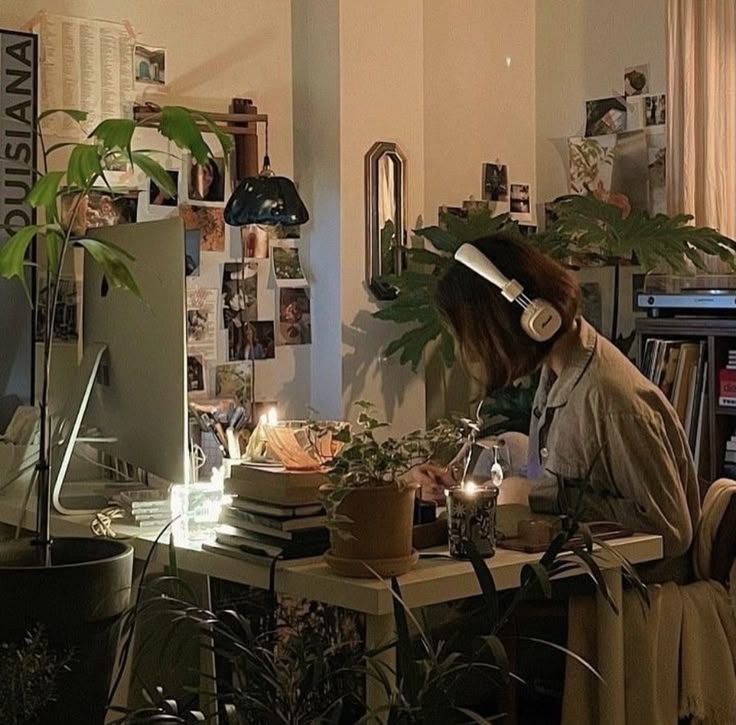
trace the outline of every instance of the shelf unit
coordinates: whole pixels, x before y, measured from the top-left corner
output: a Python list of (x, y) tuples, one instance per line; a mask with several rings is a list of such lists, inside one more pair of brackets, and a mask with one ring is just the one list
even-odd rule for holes
[(718, 317), (674, 317), (672, 318), (641, 318), (636, 321), (636, 339), (637, 365), (641, 367), (646, 339), (653, 338), (706, 341), (708, 378), (707, 383), (707, 421), (706, 439), (708, 443), (706, 458), (698, 473), (707, 486), (721, 476), (726, 442), (736, 430), (736, 409), (717, 406), (719, 385), (718, 378), (719, 370), (727, 364), (729, 348), (736, 349), (736, 318)]

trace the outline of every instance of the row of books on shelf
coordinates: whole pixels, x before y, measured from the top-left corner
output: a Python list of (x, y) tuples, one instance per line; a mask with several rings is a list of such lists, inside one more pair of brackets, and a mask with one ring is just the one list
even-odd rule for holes
[(706, 448), (703, 440), (707, 431), (707, 411), (708, 399), (707, 392), (708, 376), (705, 341), (670, 340), (651, 338), (646, 341), (642, 363), (642, 372), (661, 389), (670, 401), (685, 429), (696, 464), (700, 461), (701, 454)]
[(202, 545), (205, 550), (263, 564), (278, 559), (286, 560), (321, 555), (329, 548), (329, 531), (323, 507), (319, 500), (319, 488), (326, 480), (324, 474), (307, 472), (289, 472), (279, 468), (250, 466), (233, 467), (231, 476), (226, 482), (226, 492), (232, 496), (232, 503), (223, 507), (214, 542)]
[(719, 406), (728, 407), (736, 407), (736, 350), (729, 350), (728, 355), (728, 362), (726, 366), (719, 371)]

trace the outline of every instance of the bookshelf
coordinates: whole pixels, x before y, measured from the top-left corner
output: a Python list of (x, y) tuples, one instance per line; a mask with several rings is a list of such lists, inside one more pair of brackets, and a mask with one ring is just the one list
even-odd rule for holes
[(683, 317), (679, 318), (641, 318), (636, 321), (636, 341), (637, 365), (642, 370), (647, 340), (654, 339), (705, 343), (707, 378), (706, 384), (703, 441), (705, 447), (701, 453), (698, 470), (702, 486), (707, 486), (723, 475), (724, 455), (727, 441), (736, 430), (736, 409), (718, 406), (719, 370), (727, 365), (729, 349), (736, 349), (736, 318), (714, 317)]

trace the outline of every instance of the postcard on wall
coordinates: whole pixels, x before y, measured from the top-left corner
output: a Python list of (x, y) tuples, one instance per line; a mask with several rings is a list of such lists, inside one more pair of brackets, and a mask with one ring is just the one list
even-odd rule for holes
[(166, 50), (163, 48), (136, 44), (134, 51), (134, 67), (135, 79), (137, 83), (146, 84), (157, 86), (166, 86)]
[(209, 363), (217, 360), (217, 316), (218, 290), (189, 286), (187, 290), (187, 349), (190, 354), (201, 354)]
[(247, 326), (249, 322), (255, 322), (258, 318), (258, 263), (225, 263), (223, 270), (222, 296), (223, 314), (223, 322), (228, 334), (228, 360), (245, 360), (248, 347)]
[(511, 217), (516, 220), (522, 222), (529, 222), (533, 220), (531, 193), (529, 184), (510, 184), (510, 209)]
[(257, 321), (245, 323), (245, 348), (243, 352), (243, 357), (237, 359), (256, 360), (262, 360), (273, 359), (275, 356), (275, 326), (273, 321)]
[(119, 225), (137, 221), (139, 197), (137, 191), (123, 194), (112, 194), (108, 191), (92, 190), (83, 198), (79, 201), (79, 194), (74, 192), (63, 194), (60, 200), (60, 210), (62, 222), (65, 226), (72, 225), (73, 234), (79, 236), (84, 235), (87, 229)]
[(186, 232), (195, 231), (199, 232), (200, 238), (200, 246), (202, 251), (211, 251), (220, 252), (225, 251), (225, 227), (223, 209), (215, 207), (197, 206), (184, 204), (179, 207), (179, 213), (183, 220)]
[(647, 127), (662, 125), (666, 123), (666, 94), (659, 94), (657, 95), (649, 95), (645, 97), (645, 118)]
[(667, 202), (666, 195), (667, 185), (666, 162), (666, 134), (664, 128), (650, 128), (647, 133), (647, 173), (649, 197), (649, 215), (667, 214)]
[(156, 220), (179, 216), (179, 196), (178, 187), (180, 174), (179, 170), (166, 170), (177, 191), (172, 195), (168, 195), (153, 179), (147, 179), (144, 187), (140, 194), (137, 218), (138, 222)]
[(271, 251), (271, 255), (276, 283), (278, 287), (307, 287), (308, 283), (301, 264), (299, 249), (296, 247), (274, 246)]
[(620, 96), (586, 101), (586, 122), (585, 137), (591, 137), (618, 133), (626, 130), (627, 116), (627, 107), (625, 98)]
[(207, 371), (206, 362), (203, 355), (199, 354), (188, 354), (187, 359), (187, 389), (190, 397), (207, 397)]
[(215, 369), (215, 395), (219, 398), (231, 398), (249, 409), (253, 394), (254, 379), (253, 372), (253, 363), (249, 361), (241, 361), (217, 365)]
[(190, 155), (186, 154), (183, 158), (183, 171), (186, 181), (186, 201), (199, 206), (224, 206), (226, 185), (226, 164), (224, 158), (211, 158), (201, 165)]
[(509, 199), (508, 172), (508, 168), (506, 164), (487, 163), (483, 163), (483, 199), (495, 203), (499, 202), (506, 203)]
[(570, 192), (574, 194), (603, 193), (610, 191), (613, 171), (613, 165), (616, 153), (617, 135), (606, 135), (598, 137), (576, 137), (568, 139), (569, 157), (569, 180)]
[(647, 94), (649, 93), (649, 64), (643, 64), (626, 67), (624, 71), (624, 92), (626, 97)]
[(278, 238), (274, 227), (263, 225), (252, 224), (241, 227), (238, 234), (231, 238), (231, 256), (235, 258), (256, 259), (265, 259), (269, 257), (269, 250), (271, 241)]
[(311, 309), (308, 291), (302, 288), (281, 288), (279, 292), (279, 334), (278, 343), (282, 345), (302, 345), (311, 343)]
[(129, 29), (124, 23), (84, 19), (70, 16), (41, 12), (33, 28), (39, 35), (42, 49), (40, 64), (41, 90), (41, 109), (83, 108), (88, 116), (80, 125), (67, 114), (60, 113), (49, 116), (44, 129), (49, 136), (73, 138), (77, 139), (91, 131), (104, 119), (132, 117), (132, 108), (135, 97), (135, 86), (133, 72), (134, 42)]

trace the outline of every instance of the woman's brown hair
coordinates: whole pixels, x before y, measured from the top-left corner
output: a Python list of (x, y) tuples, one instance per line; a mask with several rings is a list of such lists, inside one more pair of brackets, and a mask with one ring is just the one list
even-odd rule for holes
[(455, 262), (439, 282), (436, 291), (436, 301), (443, 315), (452, 328), (458, 340), (462, 357), (468, 363), (479, 363), (483, 371), (483, 381), (490, 392), (534, 372), (538, 368), (556, 340), (572, 327), (577, 314), (580, 300), (580, 290), (575, 278), (560, 265), (527, 243), (502, 233), (472, 242), (504, 275), (519, 282), (529, 298), (543, 298), (553, 305), (561, 314), (562, 326), (557, 335), (547, 342), (539, 343), (528, 337), (521, 327), (521, 306), (504, 300), (499, 289), (463, 264)]

